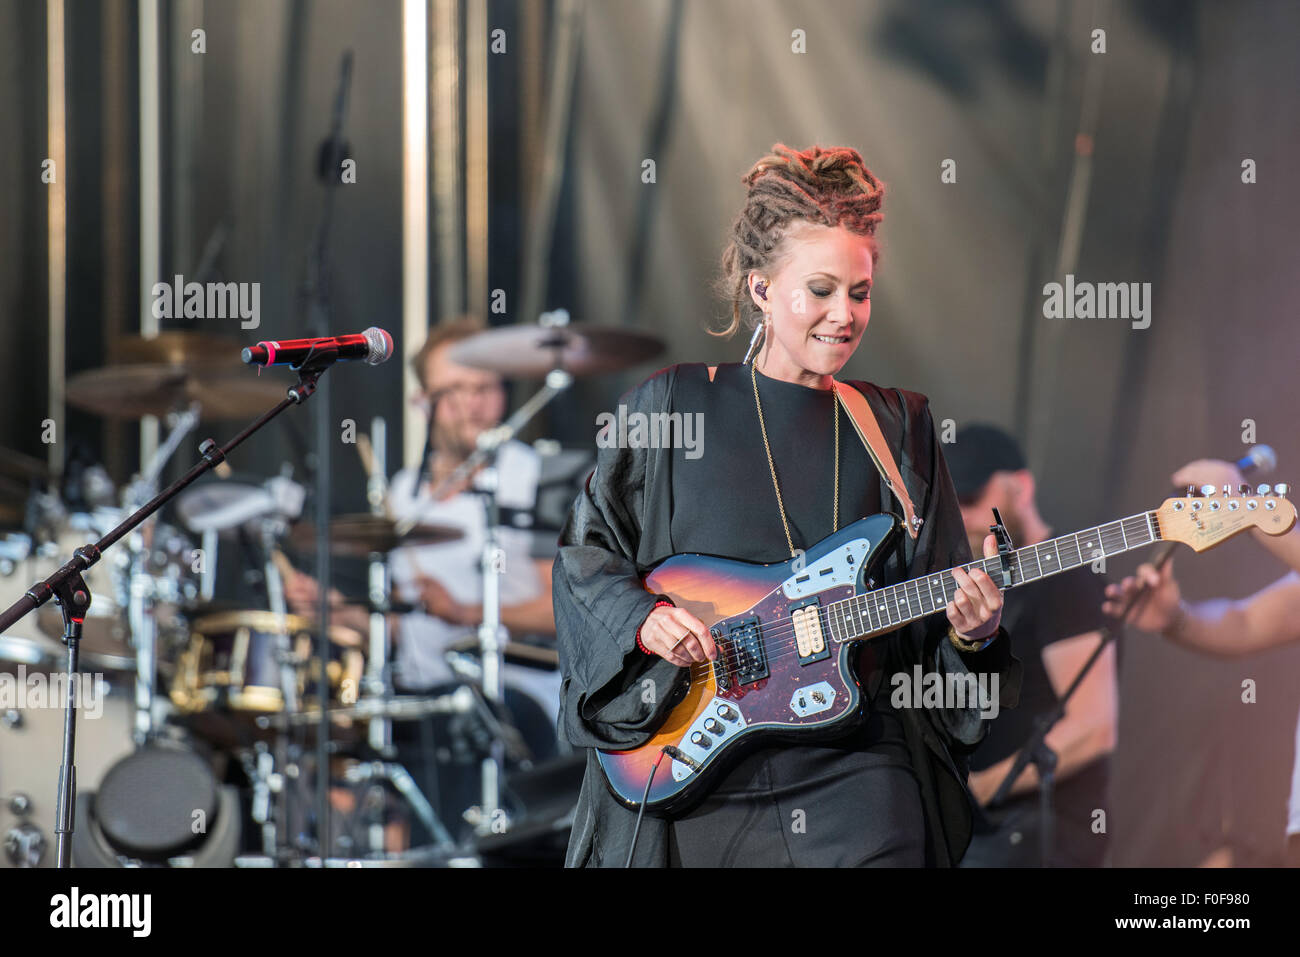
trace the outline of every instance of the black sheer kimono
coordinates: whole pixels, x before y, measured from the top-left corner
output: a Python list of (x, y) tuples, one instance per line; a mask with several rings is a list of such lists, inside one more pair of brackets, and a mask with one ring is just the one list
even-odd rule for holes
[[(553, 592), (562, 675), (560, 726), (567, 740), (576, 747), (628, 750), (646, 742), (663, 719), (671, 694), (647, 703), (641, 693), (642, 681), (650, 677), (661, 689), (686, 679), (686, 670), (637, 649), (634, 636), (657, 599), (642, 586), (642, 576), (675, 552), (671, 534), (672, 452), (664, 448), (602, 448), (596, 469), (577, 501), (562, 533), (554, 570)], [(904, 481), (923, 522), (917, 539), (902, 534), (902, 547), (889, 557), (879, 581), (886, 585), (971, 561), (963, 524), (926, 399), (920, 394), (853, 382), (869, 402), (896, 457)], [(973, 801), (966, 786), (966, 755), (983, 737), (988, 727), (975, 705), (965, 709), (900, 709), (911, 767), (919, 783), (925, 819), (927, 865), (950, 866), (958, 862), (970, 839)], [(938, 614), (871, 643), (889, 670), (909, 671), (919, 662), (926, 671), (998, 673), (1001, 707), (1014, 707), (1019, 691), (1020, 664), (1011, 654), (1005, 631), (981, 653), (960, 654), (947, 639), (947, 617)], [(610, 795), (593, 752), (589, 752), (566, 862), (570, 866), (622, 866), (630, 843), (636, 815)], [(709, 396), (706, 366), (695, 364), (666, 368), (619, 399), (627, 414), (686, 411), (674, 402), (684, 393)], [(667, 822), (646, 813), (633, 862), (640, 866), (666, 866), (669, 856)], [(880, 477), (880, 501), (901, 512)]]

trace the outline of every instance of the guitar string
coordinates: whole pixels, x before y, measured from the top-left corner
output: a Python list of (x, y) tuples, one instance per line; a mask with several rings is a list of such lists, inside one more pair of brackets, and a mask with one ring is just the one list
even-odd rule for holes
[[(761, 628), (761, 637), (768, 652), (764, 659), (769, 663), (793, 656), (798, 656), (798, 642), (789, 640), (794, 636), (795, 630), (793, 624), (783, 624)], [(866, 635), (840, 639), (830, 636), (830, 627), (827, 623), (822, 632), (832, 644), (839, 645), (849, 641), (864, 640), (868, 637), (879, 637), (917, 621), (946, 611), (949, 600), (944, 605), (897, 622), (889, 622), (886, 614), (886, 623)], [(848, 601), (854, 599), (864, 599), (872, 595), (884, 597), (884, 592), (938, 576), (942, 579), (946, 575), (949, 582), (956, 582), (950, 574), (953, 569), (945, 569), (935, 573), (892, 586), (888, 586), (868, 592), (856, 594), (836, 601)], [(958, 567), (968, 571), (976, 567), (980, 567), (988, 573), (1001, 570), (998, 555)], [(1155, 512), (1138, 514), (1107, 525), (1124, 524), (1126, 528), (1130, 524), (1145, 529), (1148, 515), (1155, 516)], [(713, 670), (715, 662), (692, 662), (691, 667), (701, 669), (707, 673)], [(1132, 548), (1142, 547), (1163, 540), (1157, 527), (1157, 538), (1132, 546)], [(1016, 584), (1026, 584), (1049, 576), (1041, 575), (1027, 581), (1023, 580)], [(916, 605), (916, 600), (909, 599), (906, 607), (910, 608)], [(1122, 546), (1121, 550), (1110, 554), (1119, 554), (1130, 549)], [(1103, 552), (1107, 540), (1104, 536), (1099, 536), (1103, 543)], [(891, 600), (895, 608), (899, 607), (896, 597)], [(735, 673), (736, 669), (728, 669), (728, 675)], [(984, 567), (989, 563), (996, 563), (992, 568)], [(1083, 567), (1083, 562), (1070, 568)], [(827, 618), (823, 614), (820, 618), (825, 622)], [(1037, 546), (1025, 546), (1025, 548), (1033, 548)], [(830, 606), (822, 606), (823, 611)], [(872, 621), (868, 614), (867, 621)]]

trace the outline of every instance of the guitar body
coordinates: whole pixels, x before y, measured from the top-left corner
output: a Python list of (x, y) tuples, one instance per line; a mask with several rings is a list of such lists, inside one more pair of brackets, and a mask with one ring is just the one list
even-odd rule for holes
[(628, 806), (639, 806), (655, 759), (667, 748), (646, 801), (647, 810), (673, 812), (703, 797), (718, 777), (752, 746), (784, 738), (835, 734), (857, 718), (861, 692), (850, 665), (856, 642), (833, 642), (822, 607), (866, 590), (872, 573), (899, 534), (897, 518), (884, 513), (857, 521), (818, 543), (800, 559), (764, 565), (700, 555), (676, 555), (657, 566), (645, 581), (648, 591), (664, 594), (704, 622), (720, 647), (717, 663), (692, 666), (689, 687), (652, 739), (641, 747), (625, 751), (597, 751), (597, 757), (613, 795)]

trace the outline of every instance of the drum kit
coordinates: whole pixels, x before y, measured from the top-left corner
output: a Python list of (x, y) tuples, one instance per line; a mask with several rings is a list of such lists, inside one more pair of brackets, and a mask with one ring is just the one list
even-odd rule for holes
[[(482, 567), (483, 621), (476, 635), (443, 649), (456, 685), (420, 696), (395, 692), (391, 665), (394, 616), (416, 610), (391, 600), (387, 560), (395, 549), (455, 542), (464, 530), (389, 518), (382, 419), (357, 444), (370, 479), (365, 512), (334, 516), (325, 530), (301, 520), (307, 492), (287, 466), (272, 477), (236, 474), (223, 462), (124, 537), (82, 572), (92, 600), (81, 626), (79, 671), (94, 676), (100, 707), (91, 715), (82, 696), (76, 738), (76, 804), (70, 856), (77, 866), (408, 866), (481, 861), (480, 843), (502, 844), (504, 832), (555, 831), (574, 802), (580, 765), (559, 740), (555, 725), (559, 680), (554, 644), (501, 635), (493, 453), (575, 377), (630, 368), (662, 351), (662, 342), (639, 332), (574, 324), (556, 312), (538, 324), (487, 330), (451, 346), (453, 362), (546, 384), (502, 425), (483, 434), (479, 449), (445, 482), (449, 488), (473, 474), (487, 510)], [(157, 495), (166, 466), (199, 421), (257, 416), (284, 396), (284, 384), (239, 364), (239, 341), (187, 332), (168, 332), (151, 339), (129, 338), (113, 344), (116, 363), (69, 378), (69, 405), (122, 421), (157, 415), (169, 431), (154, 455), (122, 490), (95, 464), (52, 477), (42, 461), (0, 448), (0, 544), (0, 610), (64, 564), (79, 545), (100, 538)], [(66, 670), (64, 617), (51, 601), (0, 635), (0, 696), (0, 867), (52, 865), (62, 706), (26, 707), (17, 691)], [(309, 557), (320, 533), (327, 536), (331, 556), (367, 563), (366, 595), (344, 601), (365, 609), (370, 634), (332, 623), (327, 644), (313, 618), (291, 612), (284, 585), (296, 572), (285, 552)], [(394, 742), (393, 725), (421, 726), (433, 773), (413, 775)], [(473, 806), (451, 805), (426, 778), (467, 773), (479, 772)], [(327, 728), (329, 772), (328, 825), (320, 826), (315, 743)], [(256, 600), (216, 599), (220, 569), (235, 570)], [(570, 502), (591, 460), (584, 453), (581, 468), (559, 469), (563, 501)], [(534, 531), (556, 533), (559, 517), (536, 517)], [(558, 809), (539, 827), (539, 807)], [(563, 782), (541, 796), (540, 780)]]

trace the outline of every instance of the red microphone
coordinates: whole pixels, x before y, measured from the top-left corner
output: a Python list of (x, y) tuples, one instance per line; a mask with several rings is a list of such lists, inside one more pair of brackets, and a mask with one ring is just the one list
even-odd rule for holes
[(388, 331), (372, 326), (363, 333), (331, 337), (264, 341), (242, 350), (241, 356), (243, 363), (262, 366), (289, 365), (296, 368), (308, 359), (327, 350), (337, 350), (337, 361), (361, 361), (374, 365), (384, 362), (393, 354), (393, 341)]

